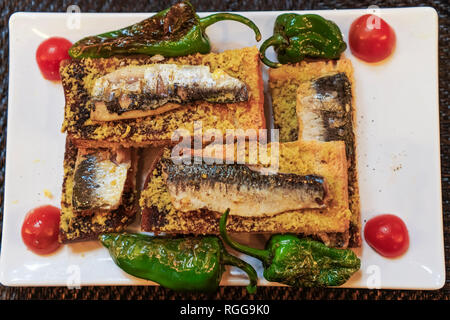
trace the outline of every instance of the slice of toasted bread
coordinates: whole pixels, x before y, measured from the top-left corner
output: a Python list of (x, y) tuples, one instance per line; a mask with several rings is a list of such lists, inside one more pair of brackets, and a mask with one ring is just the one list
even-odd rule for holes
[(77, 212), (73, 210), (72, 201), (72, 197), (74, 182), (74, 174), (78, 149), (69, 138), (67, 138), (64, 159), (64, 176), (62, 190), (60, 227), (59, 236), (59, 242), (64, 243), (92, 240), (96, 239), (98, 235), (104, 232), (114, 232), (121, 231), (128, 225), (134, 221), (137, 209), (136, 202), (137, 195), (136, 190), (136, 169), (137, 161), (136, 150), (132, 150), (131, 154), (132, 158), (132, 165), (127, 176), (122, 197), (122, 203), (117, 209), (109, 211), (101, 210), (87, 212)]
[[(229, 228), (230, 232), (271, 233), (301, 233), (307, 235), (316, 235), (320, 233), (339, 232), (346, 232), (349, 226), (350, 212), (348, 208), (347, 177), (347, 165), (345, 155), (345, 144), (341, 142), (312, 142), (294, 142), (268, 145), (267, 154), (271, 153), (272, 146), (279, 145), (279, 171), (285, 173), (293, 173), (301, 175), (310, 174), (316, 174), (325, 177), (332, 202), (326, 209), (313, 209), (290, 211), (267, 217), (254, 217), (230, 216)], [(155, 162), (155, 166), (152, 171), (145, 187), (141, 194), (140, 205), (143, 211), (141, 229), (145, 231), (175, 233), (218, 234), (218, 221), (222, 213), (203, 210), (187, 212), (180, 212), (174, 209), (162, 174), (161, 162)], [(166, 148), (163, 157), (170, 157), (170, 149)], [(262, 162), (267, 163), (266, 158)]]
[(246, 84), (249, 96), (248, 101), (235, 103), (223, 104), (200, 101), (168, 109), (166, 113), (133, 119), (128, 119), (106, 122), (94, 122), (90, 117), (91, 111), (88, 105), (89, 93), (95, 80), (99, 77), (118, 68), (130, 65), (142, 65), (156, 63), (148, 56), (131, 57), (113, 57), (105, 59), (92, 59), (68, 60), (61, 63), (60, 71), (66, 100), (63, 128), (78, 147), (101, 147), (106, 148), (121, 145), (127, 147), (140, 147), (150, 145), (163, 145), (171, 142), (172, 134), (176, 129), (187, 129), (192, 135), (195, 121), (201, 121), (204, 130), (217, 129), (224, 131), (228, 129), (265, 129), (263, 83), (260, 64), (259, 53), (256, 47), (252, 47), (202, 55), (200, 54), (175, 58), (168, 58), (157, 63), (174, 64), (205, 65), (209, 66), (212, 72), (219, 68), (231, 76), (241, 80)]

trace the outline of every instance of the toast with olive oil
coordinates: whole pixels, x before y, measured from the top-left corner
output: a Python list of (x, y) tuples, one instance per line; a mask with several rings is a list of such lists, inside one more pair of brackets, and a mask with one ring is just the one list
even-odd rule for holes
[[(267, 154), (259, 155), (259, 160), (255, 163), (251, 162), (249, 155), (244, 155), (247, 168), (242, 169), (243, 164), (236, 164), (237, 157), (229, 158), (223, 154), (210, 152), (207, 147), (200, 151), (204, 154), (213, 154), (215, 159), (231, 164), (205, 164), (178, 166), (171, 164), (171, 148), (164, 148), (154, 161), (140, 198), (142, 217), (141, 227), (143, 231), (182, 234), (217, 234), (221, 211), (220, 202), (229, 207), (228, 201), (235, 201), (234, 212), (230, 212), (228, 227), (230, 232), (245, 233), (298, 233), (319, 238), (323, 233), (344, 233), (348, 231), (351, 214), (348, 207), (347, 164), (345, 156), (345, 144), (341, 141), (331, 142), (300, 141), (296, 142), (267, 144)], [(277, 167), (267, 167), (272, 148), (279, 148)], [(269, 170), (277, 170), (265, 178), (253, 172), (257, 169), (261, 171), (265, 168)], [(263, 199), (266, 191), (274, 196), (267, 196), (272, 202), (269, 208)], [(300, 208), (300, 203), (295, 204), (289, 198), (298, 197), (307, 208)], [(332, 244), (342, 247), (347, 244), (336, 241)], [(278, 193), (282, 193), (286, 196), (278, 199)], [(236, 188), (241, 191), (235, 193)]]
[(200, 122), (204, 130), (212, 129), (225, 131), (231, 129), (265, 129), (263, 83), (259, 55), (257, 47), (251, 47), (203, 55), (199, 54), (181, 57), (156, 59), (146, 56), (123, 57), (119, 56), (109, 58), (69, 60), (61, 62), (60, 72), (65, 96), (65, 115), (62, 129), (77, 146), (85, 148), (130, 147), (140, 147), (152, 145), (163, 145), (171, 143), (172, 136), (175, 131), (184, 129), (192, 135), (194, 130), (194, 122)]
[(91, 149), (85, 150), (76, 147), (71, 140), (67, 138), (64, 159), (64, 174), (62, 190), (60, 227), (59, 236), (59, 242), (64, 243), (92, 240), (96, 239), (99, 234), (105, 232), (115, 232), (122, 231), (128, 225), (134, 221), (137, 209), (136, 202), (137, 197), (136, 182), (137, 152), (133, 149), (118, 152), (114, 150), (100, 149)]

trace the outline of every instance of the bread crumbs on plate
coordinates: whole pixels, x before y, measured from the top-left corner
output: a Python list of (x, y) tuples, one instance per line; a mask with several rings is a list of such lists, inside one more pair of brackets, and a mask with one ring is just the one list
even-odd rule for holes
[(45, 197), (51, 199), (53, 199), (53, 195), (48, 189), (44, 189), (43, 192)]

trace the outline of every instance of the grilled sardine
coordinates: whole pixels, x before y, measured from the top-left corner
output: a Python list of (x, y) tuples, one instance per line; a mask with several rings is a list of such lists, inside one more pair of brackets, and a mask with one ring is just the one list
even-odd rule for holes
[(153, 115), (162, 113), (178, 107), (179, 105), (201, 100), (213, 103), (231, 103), (248, 101), (248, 92), (245, 83), (229, 75), (220, 69), (216, 69), (211, 74), (209, 66), (198, 65), (151, 64), (150, 65), (132, 66), (124, 67), (107, 74), (97, 79), (91, 91), (91, 119), (98, 121), (107, 121)]
[(224, 212), (228, 207), (233, 215), (253, 217), (273, 215), (287, 211), (309, 208), (325, 208), (327, 193), (324, 178), (316, 175), (276, 174), (267, 175), (251, 169), (247, 165), (239, 164), (219, 164), (209, 165), (205, 164), (181, 165), (174, 164), (169, 158), (162, 161), (163, 169), (163, 175), (174, 207), (178, 210), (186, 212), (202, 209), (218, 212)]
[(331, 75), (323, 76), (312, 81), (301, 85), (298, 90), (297, 103), (297, 115), (300, 121), (300, 135), (302, 140), (333, 141), (340, 140), (348, 141), (353, 136), (352, 121), (352, 101), (351, 84), (344, 72)]
[(121, 149), (115, 152), (107, 150), (86, 150), (80, 149), (78, 152), (74, 175), (74, 182), (72, 200), (72, 204), (75, 211), (108, 210), (117, 209), (121, 203), (122, 197), (129, 168), (131, 167), (131, 159), (129, 149)]

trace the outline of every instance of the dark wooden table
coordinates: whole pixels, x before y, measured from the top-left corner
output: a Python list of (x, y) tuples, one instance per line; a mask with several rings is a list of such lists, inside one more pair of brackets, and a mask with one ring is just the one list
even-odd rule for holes
[[(364, 0), (360, 1), (348, 0), (318, 0), (293, 1), (261, 0), (191, 0), (198, 11), (240, 11), (273, 10), (330, 9), (365, 8), (371, 5), (387, 7), (433, 6), (439, 13), (439, 73), (441, 152), (446, 266), (447, 275), (449, 274), (450, 240), (450, 127), (449, 67), (450, 63), (449, 50), (449, 4), (447, 0), (432, 0), (420, 2), (415, 0), (393, 1)], [(5, 150), (7, 130), (8, 57), (8, 20), (10, 15), (18, 11), (65, 12), (69, 5), (78, 4), (83, 12), (156, 12), (177, 1), (120, 1), (96, 0), (66, 1), (0, 0), (1, 15), (0, 72), (0, 109), (0, 145), (1, 149), (0, 160), (0, 202), (2, 209), (0, 216), (0, 227), (2, 222), (5, 157)], [(80, 289), (54, 288), (21, 288), (5, 287), (0, 285), (0, 299), (165, 299), (249, 299), (245, 289), (238, 287), (221, 287), (217, 293), (211, 295), (201, 294), (180, 294), (158, 287), (84, 287)], [(274, 287), (260, 287), (257, 294), (250, 299), (386, 299), (390, 300), (405, 299), (450, 299), (450, 283), (448, 279), (443, 289), (435, 291), (371, 290), (337, 289), (294, 289)]]

